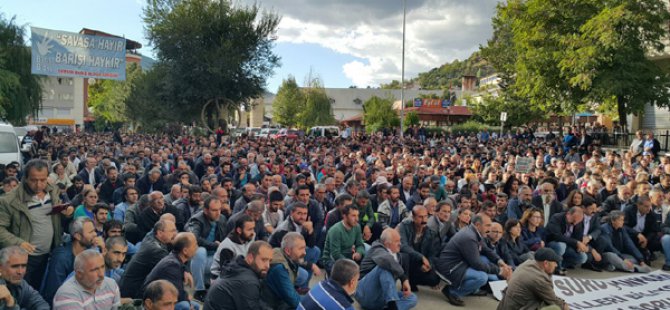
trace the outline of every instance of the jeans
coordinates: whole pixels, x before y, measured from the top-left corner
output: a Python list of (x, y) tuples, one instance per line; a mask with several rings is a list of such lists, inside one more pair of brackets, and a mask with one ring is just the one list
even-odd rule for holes
[(370, 309), (383, 309), (388, 302), (395, 301), (398, 309), (411, 309), (417, 305), (417, 298), (415, 294), (411, 294), (409, 297), (405, 298), (402, 292), (397, 291), (396, 281), (390, 272), (377, 266), (360, 280), (355, 294), (355, 298), (363, 308)]
[[(602, 255), (604, 261), (611, 265), (615, 270), (619, 270), (629, 272), (633, 272), (637, 271), (641, 273), (648, 273), (652, 270), (648, 265), (643, 267), (638, 264), (639, 262), (631, 255), (626, 254), (622, 254), (623, 257), (621, 257), (615, 253), (611, 252), (606, 252)], [(628, 260), (632, 262), (634, 267), (628, 268), (624, 262), (624, 260)]]
[(199, 247), (196, 252), (195, 256), (191, 260), (191, 270), (194, 281), (196, 291), (205, 290), (205, 281), (211, 277), (210, 269), (213, 262), (213, 255), (208, 255), (207, 250), (203, 247)]
[(488, 282), (490, 277), (487, 273), (483, 271), (479, 271), (472, 268), (467, 268), (464, 276), (459, 286), (450, 288), (450, 293), (455, 296), (460, 297), (466, 296), (474, 293), (477, 291)]
[(670, 235), (663, 235), (663, 236), (661, 239), (662, 248), (665, 258), (665, 265), (670, 265)]
[[(489, 281), (498, 281), (500, 280), (498, 276), (494, 274), (487, 274), (488, 280)], [(497, 263), (492, 263), (486, 256), (482, 255), (480, 255), (480, 259), (483, 260), (481, 261), (487, 264), (495, 264)]]
[(294, 285), (298, 288), (309, 288), (309, 282), (312, 276), (311, 272), (301, 267), (298, 267), (298, 269)]
[[(307, 247), (306, 250), (306, 254), (304, 258), (305, 261), (314, 264), (316, 264), (321, 256), (321, 249), (315, 246), (313, 247)], [(312, 270), (307, 270), (303, 269), (307, 274), (307, 278), (304, 286), (299, 286), (296, 281), (296, 286), (301, 287), (308, 288), (313, 273)]]
[(199, 310), (200, 308), (199, 304), (195, 302), (183, 301), (176, 303), (174, 309), (177, 310), (190, 310), (192, 305), (192, 307), (196, 310)]
[(559, 265), (561, 268), (566, 267), (574, 267), (586, 263), (588, 258), (586, 253), (582, 253), (578, 252), (572, 247), (568, 247), (566, 243), (562, 242), (558, 242), (552, 241), (547, 244), (547, 247), (553, 249), (557, 254), (563, 258), (563, 261)]

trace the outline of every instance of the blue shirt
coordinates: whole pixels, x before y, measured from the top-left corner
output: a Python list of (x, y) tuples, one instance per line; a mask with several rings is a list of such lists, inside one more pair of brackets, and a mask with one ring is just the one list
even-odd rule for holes
[(325, 280), (312, 287), (308, 294), (302, 297), (301, 301), (297, 308), (299, 310), (353, 310), (354, 308), (352, 304), (353, 301), (339, 284), (331, 280)]

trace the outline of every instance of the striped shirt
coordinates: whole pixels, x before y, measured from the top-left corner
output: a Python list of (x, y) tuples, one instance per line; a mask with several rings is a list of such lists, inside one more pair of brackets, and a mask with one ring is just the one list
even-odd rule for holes
[(298, 305), (297, 310), (353, 310), (354, 308), (352, 304), (353, 300), (347, 294), (341, 286), (332, 280), (324, 280), (319, 283), (310, 289), (309, 293), (303, 297), (300, 304)]
[(116, 283), (113, 279), (106, 277), (101, 285), (93, 294), (83, 288), (77, 281), (75, 277), (72, 277), (64, 282), (64, 283), (58, 290), (53, 301), (53, 310), (116, 310), (120, 305), (120, 294), (119, 289)]
[(30, 201), (27, 204), (28, 209), (32, 217), (31, 227), (32, 225), (32, 234), (29, 241), (31, 244), (35, 245), (36, 249), (31, 255), (43, 255), (51, 252), (54, 232), (52, 219), (50, 214), (52, 210), (52, 200), (49, 194), (47, 192), (43, 199), (41, 199), (36, 196), (32, 196)]

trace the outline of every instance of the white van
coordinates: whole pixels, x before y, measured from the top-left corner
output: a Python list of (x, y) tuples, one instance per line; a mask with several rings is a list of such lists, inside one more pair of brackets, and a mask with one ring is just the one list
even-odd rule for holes
[(311, 128), (308, 133), (308, 136), (313, 137), (339, 137), (340, 135), (340, 131), (339, 127), (335, 126), (317, 126)]
[(0, 126), (0, 164), (8, 164), (14, 162), (22, 163), (22, 156), (20, 151), (18, 138), (13, 126), (3, 123)]

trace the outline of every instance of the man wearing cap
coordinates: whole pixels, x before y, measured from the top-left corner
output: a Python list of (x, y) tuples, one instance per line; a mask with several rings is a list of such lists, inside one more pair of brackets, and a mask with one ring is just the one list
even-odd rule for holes
[(562, 258), (551, 249), (546, 247), (538, 250), (535, 254), (534, 260), (528, 260), (517, 267), (508, 283), (508, 287), (503, 291), (504, 295), (497, 308), (499, 310), (534, 309), (538, 309), (549, 306), (559, 307), (566, 310), (570, 308), (564, 300), (557, 297), (554, 292), (552, 275)]

